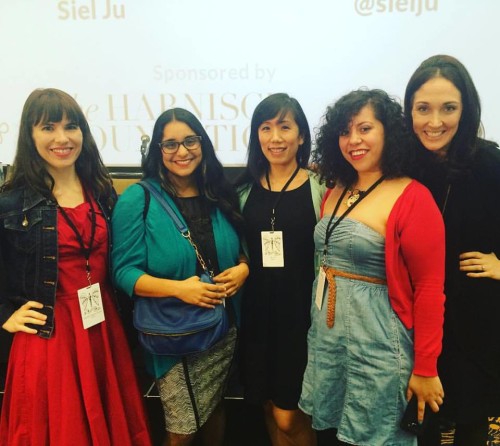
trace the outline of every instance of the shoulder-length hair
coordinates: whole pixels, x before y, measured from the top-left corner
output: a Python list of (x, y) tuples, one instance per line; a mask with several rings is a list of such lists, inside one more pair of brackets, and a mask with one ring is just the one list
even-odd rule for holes
[(150, 178), (158, 180), (166, 191), (173, 196), (178, 195), (169, 178), (168, 171), (163, 162), (162, 150), (159, 145), (162, 141), (164, 129), (167, 124), (176, 121), (185, 123), (197, 135), (201, 137), (202, 160), (194, 173), (198, 189), (201, 195), (205, 196), (211, 204), (219, 207), (235, 226), (239, 229), (242, 221), (236, 192), (225, 176), (223, 167), (216, 155), (214, 146), (203, 126), (196, 116), (189, 111), (182, 108), (173, 108), (162, 113), (155, 122), (150, 143), (142, 165), (144, 179)]
[[(454, 57), (446, 55), (435, 55), (423, 61), (410, 78), (406, 88), (404, 100), (404, 110), (409, 130), (413, 128), (412, 108), (415, 94), (420, 87), (432, 78), (441, 77), (451, 82), (460, 91), (462, 104), (462, 112), (457, 132), (453, 138), (447, 151), (447, 164), (450, 177), (458, 176), (468, 171), (478, 148), (478, 137), (481, 132), (481, 111), (480, 98), (470, 75), (464, 65)], [(425, 149), (413, 134), (413, 141), (417, 147), (417, 155), (421, 160), (432, 156), (431, 152)]]
[(260, 126), (263, 122), (276, 118), (283, 119), (287, 113), (291, 113), (299, 129), (299, 133), (304, 142), (300, 145), (296, 155), (296, 159), (299, 166), (303, 168), (308, 166), (311, 150), (311, 134), (308, 122), (304, 112), (299, 102), (294, 98), (285, 93), (277, 93), (269, 96), (261, 101), (254, 110), (251, 121), (249, 143), (247, 153), (248, 159), (246, 168), (238, 182), (240, 184), (251, 182), (258, 183), (269, 167), (269, 162), (263, 153), (259, 140), (258, 131)]
[(342, 154), (339, 144), (339, 136), (348, 129), (353, 118), (366, 106), (371, 107), (377, 120), (381, 122), (384, 128), (384, 143), (380, 166), (383, 174), (390, 178), (404, 176), (410, 163), (408, 150), (406, 146), (407, 139), (402, 108), (398, 101), (388, 95), (385, 91), (377, 89), (357, 89), (341, 97), (334, 105), (327, 107), (322, 124), (317, 131), (313, 162), (322, 180), (326, 181), (327, 186), (332, 187), (337, 182), (345, 186), (353, 185), (357, 178), (357, 172)]
[(76, 171), (84, 188), (92, 193), (94, 197), (100, 197), (106, 200), (112, 200), (107, 204), (111, 204), (115, 197), (110, 176), (104, 165), (95, 141), (91, 133), (89, 125), (79, 105), (70, 95), (63, 91), (53, 88), (35, 89), (27, 98), (22, 111), (16, 154), (6, 182), (3, 187), (3, 191), (19, 187), (27, 187), (49, 198), (53, 198), (52, 193), (54, 185), (54, 180), (46, 168), (46, 163), (38, 152), (33, 139), (33, 127), (40, 124), (60, 122), (64, 118), (78, 126), (82, 133), (83, 139), (81, 152), (75, 163)]

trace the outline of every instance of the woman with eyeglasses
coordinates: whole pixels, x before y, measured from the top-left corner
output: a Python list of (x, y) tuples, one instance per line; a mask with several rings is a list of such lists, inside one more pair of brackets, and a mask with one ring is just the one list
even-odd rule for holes
[(151, 140), (143, 165), (143, 180), (156, 188), (187, 226), (209, 270), (213, 272), (213, 283), (201, 282), (200, 277), (203, 270), (190, 243), (183, 238), (172, 220), (155, 198), (139, 185), (131, 185), (120, 197), (113, 214), (114, 246), (112, 257), (116, 285), (131, 297), (155, 298), (164, 297), (179, 299), (188, 304), (210, 309), (225, 302), (233, 323), (227, 335), (207, 351), (182, 357), (145, 353), (147, 365), (156, 380), (164, 411), (167, 435), (165, 445), (191, 445), (199, 430), (206, 446), (222, 445), (224, 429), (224, 415), (222, 401), (235, 348), (236, 339), (235, 316), (238, 312), (239, 292), (249, 273), (247, 261), (240, 254), (239, 230), (242, 220), (236, 194), (224, 175), (222, 166), (216, 157), (213, 145), (199, 120), (189, 111), (176, 107), (162, 113), (155, 123)]

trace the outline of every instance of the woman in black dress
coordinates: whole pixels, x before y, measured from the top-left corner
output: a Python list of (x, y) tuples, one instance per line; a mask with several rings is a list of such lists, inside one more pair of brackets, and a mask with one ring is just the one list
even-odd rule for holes
[(314, 174), (307, 170), (311, 145), (311, 137), (307, 120), (298, 102), (285, 93), (270, 95), (258, 105), (252, 117), (247, 167), (239, 182), (240, 201), (245, 221), (245, 233), (252, 272), (247, 283), (243, 300), (242, 317), (242, 372), (245, 389), (245, 398), (248, 402), (263, 405), (267, 427), (273, 445), (315, 445), (315, 440), (309, 418), (298, 409), (303, 374), (307, 359), (307, 333), (310, 323), (311, 287), (315, 276), (313, 231), (317, 221), (323, 189)]
[(497, 326), (500, 308), (500, 208), (497, 203), (500, 192), (500, 151), (497, 144), (479, 137), (481, 109), (478, 93), (466, 68), (454, 57), (438, 55), (423, 61), (411, 78), (406, 89), (404, 104), (409, 126), (416, 136), (417, 176), (431, 191), (443, 214), (446, 228), (446, 304), (443, 349), (438, 366), (445, 393), (444, 403), (427, 436), (418, 443), (428, 445), (440, 445), (439, 424), (455, 422), (455, 445), (473, 446), (486, 444), (488, 433), (488, 417), (500, 416), (500, 331)]

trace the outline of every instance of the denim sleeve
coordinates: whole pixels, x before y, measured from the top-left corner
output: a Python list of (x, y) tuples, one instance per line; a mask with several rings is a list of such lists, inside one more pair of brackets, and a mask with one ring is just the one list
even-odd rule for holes
[(2, 251), (2, 247), (0, 244), (0, 327), (5, 323), (18, 307), (19, 306), (14, 303), (16, 300), (8, 290), (8, 272), (5, 266), (5, 260)]

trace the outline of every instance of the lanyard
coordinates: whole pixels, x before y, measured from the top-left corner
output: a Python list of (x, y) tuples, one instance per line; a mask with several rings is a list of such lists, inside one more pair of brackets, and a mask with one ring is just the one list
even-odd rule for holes
[(371, 192), (386, 178), (383, 174), (375, 183), (371, 185), (369, 189), (356, 201), (349, 207), (346, 210), (334, 223), (333, 220), (339, 208), (341, 203), (345, 196), (348, 188), (346, 187), (339, 198), (328, 222), (326, 231), (325, 238), (323, 253), (323, 265), (326, 257), (328, 241), (334, 230), (347, 215)]
[(75, 225), (66, 212), (63, 207), (59, 206), (61, 214), (68, 224), (74, 233), (79, 243), (81, 252), (86, 260), (86, 268), (87, 278), (89, 282), (89, 285), (91, 285), (91, 279), (90, 274), (91, 270), (89, 262), (90, 255), (93, 247), (95, 237), (96, 225), (96, 214), (92, 200), (88, 196), (86, 190), (84, 193), (86, 199), (89, 203), (91, 211), (91, 235), (88, 247), (85, 246), (82, 236)]
[[(274, 204), (272, 209), (271, 224), (272, 232), (274, 232), (275, 216), (275, 212), (282, 197), (284, 193), (290, 184), (296, 176), (298, 173), (300, 169), (300, 165), (298, 165), (294, 172), (293, 172), (291, 176), (283, 187), (278, 196)], [(266, 180), (268, 187), (269, 191), (272, 191), (270, 183), (269, 175), (269, 171), (267, 169), (266, 174)]]

